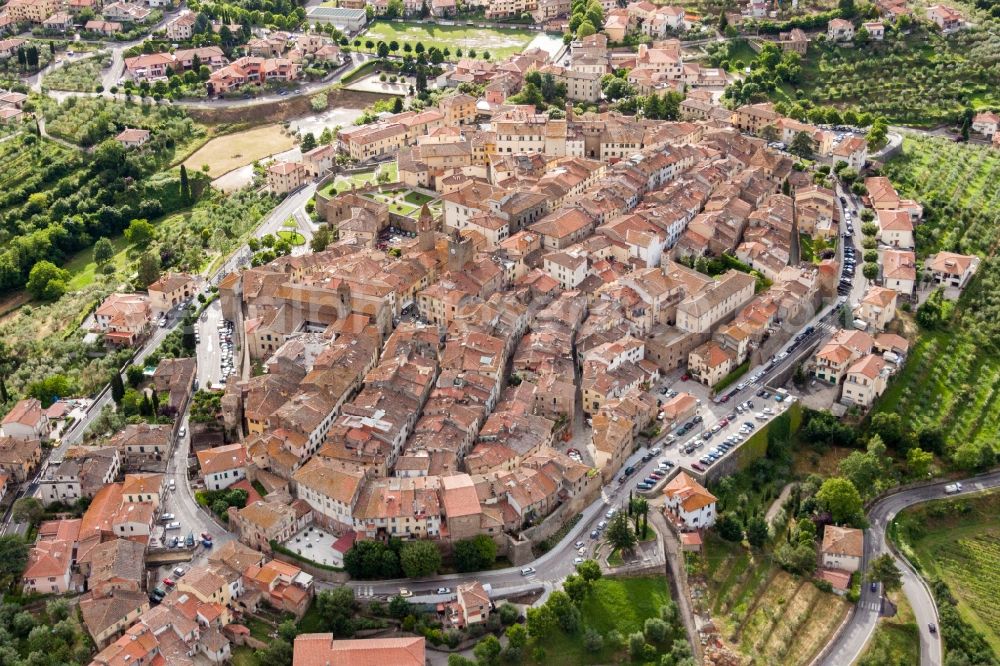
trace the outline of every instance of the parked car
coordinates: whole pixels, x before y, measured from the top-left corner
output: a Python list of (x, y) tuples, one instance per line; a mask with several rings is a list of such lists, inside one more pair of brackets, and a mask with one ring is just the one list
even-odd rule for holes
[(440, 587), (436, 590), (436, 594), (441, 595), (446, 595), (451, 593), (451, 589), (447, 587)]
[(577, 557), (575, 558), (574, 559), (574, 565), (579, 565), (583, 563), (585, 558), (581, 557)]
[(413, 592), (406, 588), (400, 588), (399, 592), (399, 596), (404, 598), (408, 598), (413, 596)]
[(184, 575), (185, 571), (186, 570), (182, 567), (178, 566), (179, 567), (174, 568), (173, 572), (174, 576), (179, 578), (180, 577)]
[(174, 520), (175, 516), (173, 513), (163, 513), (160, 517), (160, 521), (163, 522), (170, 522)]
[(696, 470), (702, 472), (706, 471), (705, 467), (699, 463), (692, 463), (692, 467)]
[(647, 491), (652, 489), (653, 485), (648, 483), (642, 482), (644, 483), (638, 483), (636, 487), (638, 490)]
[(180, 522), (178, 521), (175, 521), (168, 523), (165, 527), (166, 530), (179, 530), (181, 526)]

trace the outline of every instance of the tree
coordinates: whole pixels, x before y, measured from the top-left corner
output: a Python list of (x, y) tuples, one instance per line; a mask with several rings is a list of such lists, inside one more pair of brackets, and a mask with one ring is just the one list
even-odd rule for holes
[(268, 645), (266, 649), (258, 649), (253, 653), (257, 663), (261, 666), (288, 666), (292, 663), (293, 651), (292, 645), (282, 639), (274, 639)]
[(506, 630), (505, 634), (507, 638), (509, 647), (513, 647), (519, 649), (526, 647), (528, 640), (528, 632), (524, 625), (520, 624), (511, 624)]
[(840, 524), (844, 523), (853, 524), (860, 524), (863, 520), (863, 504), (858, 490), (850, 480), (842, 477), (834, 477), (825, 480), (816, 495), (816, 499), (825, 510), (829, 511), (834, 522)]
[(872, 123), (866, 136), (866, 140), (870, 148), (876, 150), (881, 148), (886, 145), (888, 137), (888, 122), (884, 117), (880, 117)]
[(8, 402), (10, 398), (6, 385), (6, 379), (8, 375), (12, 370), (14, 364), (10, 349), (4, 341), (0, 339), (0, 404)]
[(436, 574), (442, 563), (441, 551), (431, 541), (419, 540), (406, 543), (401, 548), (399, 557), (403, 572), (407, 578), (417, 578), (429, 576)]
[(800, 157), (808, 159), (812, 157), (814, 150), (814, 142), (811, 136), (803, 130), (796, 133), (789, 148), (789, 152)]
[(333, 633), (335, 637), (350, 637), (354, 632), (354, 623), (352, 619), (357, 607), (354, 595), (353, 589), (347, 586), (323, 591), (317, 593), (315, 602), (318, 614), (323, 618), (326, 629)]
[(112, 397), (115, 403), (119, 405), (121, 404), (125, 394), (125, 388), (121, 377), (118, 371), (114, 370), (112, 373), (110, 384)]
[(715, 527), (721, 537), (725, 540), (732, 542), (740, 542), (743, 538), (743, 531), (739, 522), (729, 513), (724, 513), (716, 520)]
[(317, 143), (316, 139), (312, 132), (307, 132), (302, 138), (300, 149), (303, 152), (308, 152), (312, 150), (316, 147)]
[(377, 47), (377, 54), (379, 58), (385, 58), (389, 55), (389, 50), (388, 46), (385, 42), (379, 41)]
[(644, 634), (641, 632), (635, 632), (628, 636), (628, 652), (633, 661), (641, 661), (645, 653), (646, 640)]
[(16, 500), (13, 505), (12, 510), (12, 517), (15, 522), (25, 522), (33, 525), (38, 523), (44, 515), (45, 511), (40, 501), (33, 497), (24, 497)]
[(868, 280), (873, 280), (877, 279), (880, 271), (878, 263), (864, 263), (862, 267), (862, 273), (864, 277)]
[(66, 284), (69, 279), (69, 272), (46, 260), (42, 260), (34, 264), (30, 272), (26, 288), (31, 295), (39, 300), (54, 301), (61, 297), (66, 292)]
[(590, 583), (600, 579), (603, 575), (599, 565), (594, 559), (588, 559), (577, 566), (577, 572), (582, 579)]
[(186, 167), (183, 163), (180, 168), (180, 181), (179, 185), (181, 198), (186, 202), (190, 203), (192, 200), (192, 196), (190, 184)]
[(720, 12), (719, 17), (717, 23), (717, 28), (720, 33), (725, 33), (726, 29), (729, 25), (728, 19), (724, 10)]
[(100, 237), (95, 243), (93, 250), (94, 261), (97, 265), (101, 266), (107, 263), (114, 257), (115, 251), (111, 241), (105, 237)]
[(563, 580), (563, 589), (573, 602), (579, 604), (586, 597), (590, 587), (588, 582), (576, 574), (570, 574)]
[(895, 562), (894, 558), (889, 553), (883, 553), (874, 559), (869, 566), (868, 575), (868, 581), (881, 583), (886, 591), (891, 592), (900, 589), (902, 585), (902, 578), (901, 573)]
[(399, 619), (402, 619), (411, 613), (411, 607), (408, 601), (404, 597), (397, 595), (390, 600), (388, 607), (388, 612), (391, 617)]
[(619, 550), (622, 553), (632, 553), (637, 543), (637, 538), (635, 533), (629, 523), (627, 515), (623, 512), (619, 512), (614, 517), (608, 527), (605, 539), (613, 549)]
[(314, 234), (310, 244), (311, 249), (315, 252), (322, 252), (333, 240), (332, 233), (326, 224), (320, 226)]
[(780, 566), (793, 573), (800, 574), (808, 574), (814, 570), (816, 562), (815, 546), (811, 543), (783, 543), (774, 550), (774, 557)]
[(496, 545), (489, 536), (482, 534), (469, 539), (464, 539), (457, 542), (453, 551), (456, 567), (460, 572), (476, 571), (488, 568), (496, 561)]
[(644, 625), (644, 633), (646, 640), (652, 643), (663, 643), (669, 635), (669, 627), (665, 621), (659, 618), (646, 618)]
[(145, 219), (133, 219), (126, 230), (125, 233), (126, 240), (133, 245), (145, 245), (155, 238), (156, 231), (154, 226)]
[(502, 649), (498, 639), (490, 633), (477, 643), (473, 651), (479, 665), (484, 666), (493, 666), (498, 663), (499, 657)]
[(363, 579), (384, 578), (397, 578), (401, 572), (398, 555), (391, 547), (379, 541), (367, 540), (356, 541), (344, 556), (344, 567), (353, 578)]
[(30, 383), (27, 390), (28, 394), (36, 398), (41, 402), (43, 407), (48, 407), (58, 398), (62, 396), (67, 396), (73, 392), (72, 382), (64, 375), (56, 373)]
[(555, 632), (559, 625), (555, 614), (550, 606), (546, 603), (539, 607), (531, 607), (526, 610), (527, 624), (527, 633), (534, 638), (544, 640)]
[(870, 430), (879, 437), (881, 442), (883, 442), (885, 447), (894, 448), (900, 448), (904, 443), (907, 438), (908, 434), (906, 426), (902, 418), (899, 414), (881, 412), (874, 415), (871, 420)]
[(139, 258), (137, 275), (139, 284), (144, 288), (148, 286), (159, 279), (161, 267), (159, 254), (151, 251), (146, 251)]
[(746, 528), (747, 540), (753, 546), (759, 548), (765, 544), (769, 535), (769, 529), (766, 521), (763, 517), (756, 515), (751, 518), (747, 521)]

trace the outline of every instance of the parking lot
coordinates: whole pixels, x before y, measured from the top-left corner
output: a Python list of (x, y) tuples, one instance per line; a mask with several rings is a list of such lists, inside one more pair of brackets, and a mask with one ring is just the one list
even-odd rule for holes
[(198, 376), (200, 388), (223, 388), (228, 378), (235, 374), (234, 359), (233, 327), (231, 322), (223, 321), (219, 304), (216, 300), (200, 316), (195, 328), (198, 360)]

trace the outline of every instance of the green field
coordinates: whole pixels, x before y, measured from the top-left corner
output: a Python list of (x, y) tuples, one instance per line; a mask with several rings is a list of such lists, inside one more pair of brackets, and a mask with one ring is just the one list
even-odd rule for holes
[(455, 60), (457, 48), (467, 53), (469, 49), (475, 49), (480, 56), (484, 50), (489, 52), (492, 60), (499, 61), (512, 54), (519, 53), (531, 42), (538, 33), (526, 30), (467, 27), (463, 26), (444, 26), (427, 23), (384, 21), (380, 20), (374, 22), (368, 31), (361, 36), (363, 41), (371, 40), (375, 42), (382, 41), (388, 43), (395, 41), (402, 45), (408, 43), (414, 46), (419, 42), (427, 48), (435, 46), (442, 50), (447, 47), (451, 53), (450, 58)]
[(101, 73), (103, 56), (95, 56), (66, 64), (43, 77), (44, 87), (54, 90), (86, 92), (93, 92), (101, 82)]
[[(659, 617), (659, 608), (670, 599), (666, 579), (662, 577), (616, 578), (603, 578), (595, 582), (592, 593), (585, 599), (580, 608), (584, 625), (604, 635), (616, 629), (626, 637), (633, 632), (641, 631), (646, 618)], [(596, 653), (586, 652), (580, 636), (568, 636), (561, 632), (557, 632), (541, 641), (532, 640), (527, 651), (530, 655), (538, 646), (545, 649), (545, 658), (541, 660), (524, 661), (549, 666), (575, 666), (581, 664), (609, 664), (620, 660), (624, 654), (618, 654), (607, 647)]]
[(286, 240), (293, 246), (299, 246), (304, 245), (306, 241), (304, 236), (297, 231), (283, 229), (277, 232), (277, 236), (282, 239)]
[(922, 257), (942, 249), (977, 254), (985, 258), (978, 273), (957, 304), (949, 320), (936, 331), (922, 330), (918, 341), (912, 347), (904, 370), (893, 380), (877, 410), (906, 415), (911, 429), (941, 428), (949, 450), (969, 453), (956, 462), (965, 467), (974, 468), (972, 451), (988, 445), (996, 448), (1000, 432), (1000, 302), (996, 297), (1000, 276), (1000, 264), (994, 256), (1000, 239), (1000, 154), (987, 148), (958, 144), (942, 139), (906, 137), (903, 155), (889, 163), (886, 173), (902, 195), (916, 198), (925, 205), (925, 221), (917, 229), (917, 253)]
[[(93, 248), (86, 248), (75, 255), (63, 266), (70, 272), (71, 278), (67, 285), (69, 291), (76, 291), (94, 282), (98, 272), (98, 266), (93, 260)], [(128, 244), (123, 234), (111, 240), (116, 253), (110, 263), (118, 274), (129, 266), (128, 250)]]
[(957, 500), (944, 500), (918, 506), (902, 512), (897, 520), (896, 540), (927, 579), (939, 579), (947, 584), (958, 601), (958, 611), (963, 619), (983, 634), (995, 653), (1000, 654), (1000, 598), (997, 594), (997, 582), (1000, 570), (1000, 493), (995, 492)]

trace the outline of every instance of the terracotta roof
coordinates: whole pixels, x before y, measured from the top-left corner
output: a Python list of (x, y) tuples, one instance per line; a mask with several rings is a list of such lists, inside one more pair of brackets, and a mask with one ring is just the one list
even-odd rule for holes
[(353, 666), (425, 666), (425, 639), (421, 637), (389, 638), (378, 638), (354, 640), (332, 640), (332, 634), (303, 634), (296, 637), (294, 647), (293, 666), (328, 666), (332, 664), (347, 664)]
[(664, 487), (663, 494), (672, 499), (677, 498), (684, 510), (688, 512), (695, 511), (715, 503), (717, 498), (685, 472), (683, 470)]
[(246, 463), (246, 450), (243, 445), (237, 443), (203, 450), (196, 453), (203, 476), (244, 467)]
[(825, 528), (821, 552), (831, 554), (858, 557), (862, 557), (864, 541), (863, 531), (859, 529), (827, 525)]
[(19, 401), (4, 418), (2, 422), (3, 425), (16, 424), (37, 428), (44, 415), (40, 401), (34, 398), (27, 398)]

